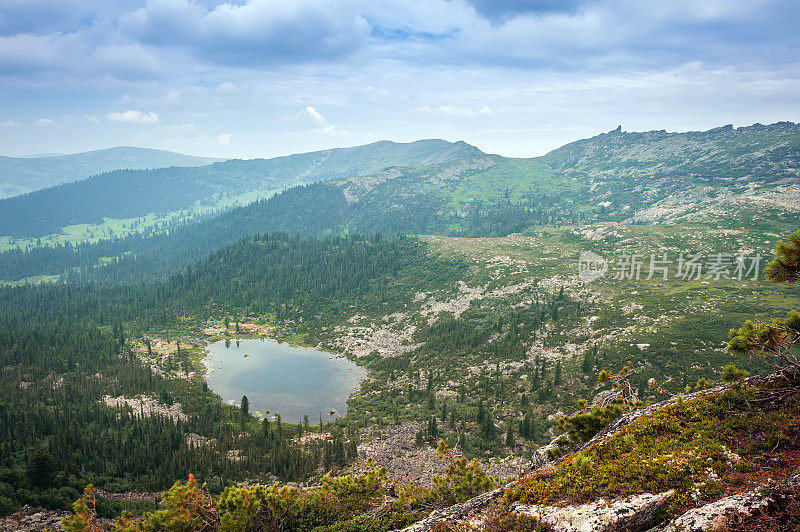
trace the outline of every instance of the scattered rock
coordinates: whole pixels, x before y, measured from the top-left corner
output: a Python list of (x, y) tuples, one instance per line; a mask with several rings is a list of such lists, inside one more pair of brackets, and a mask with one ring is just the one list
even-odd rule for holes
[(26, 504), (21, 510), (11, 515), (4, 518), (0, 518), (0, 531), (9, 531), (36, 532), (48, 529), (62, 530), (61, 523), (61, 518), (70, 515), (70, 512), (64, 511), (37, 510), (27, 505)]
[(379, 465), (385, 467), (390, 475), (395, 478), (405, 478), (421, 486), (432, 487), (432, 476), (444, 474), (446, 465), (445, 461), (439, 459), (435, 449), (428, 445), (420, 447), (416, 446), (416, 435), (424, 426), (419, 423), (402, 423), (387, 426), (382, 433), (375, 433), (362, 439), (358, 446), (359, 463), (354, 465), (354, 470), (363, 470), (362, 460), (372, 459)]
[(189, 418), (182, 411), (182, 405), (178, 403), (168, 406), (161, 403), (155, 399), (144, 395), (140, 395), (135, 397), (127, 397), (123, 396), (113, 397), (109, 395), (103, 395), (103, 402), (108, 406), (114, 408), (122, 408), (125, 406), (131, 407), (133, 417), (160, 415), (168, 417), (175, 421), (185, 421)]
[[(596, 241), (604, 240), (608, 238), (623, 236), (613, 228), (607, 225), (602, 225), (600, 226), (592, 226), (576, 228), (572, 230), (572, 233), (589, 240)], [(599, 204), (601, 206), (607, 207), (611, 206), (611, 202), (606, 201)]]

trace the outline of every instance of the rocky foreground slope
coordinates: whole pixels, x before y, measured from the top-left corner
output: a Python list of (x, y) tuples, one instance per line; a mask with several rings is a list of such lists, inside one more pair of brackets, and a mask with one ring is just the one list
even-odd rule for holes
[(628, 530), (796, 530), (800, 525), (800, 380), (770, 374), (680, 397), (624, 414), (573, 453), (553, 459), (554, 443), (535, 454), (530, 473), (503, 487), (435, 513), (403, 530), (410, 532), (437, 530), (541, 530), (578, 531)]
[[(412, 484), (393, 483), (383, 468), (360, 475), (324, 478), (319, 486), (302, 489), (287, 486), (241, 485), (229, 488), (213, 499), (191, 475), (187, 483), (178, 483), (162, 496), (160, 510), (140, 518), (120, 517), (116, 523), (102, 519), (94, 512), (94, 495), (89, 488), (69, 523), (74, 530), (355, 530), (456, 531), (551, 530), (578, 531), (645, 530), (664, 531), (736, 530), (795, 531), (800, 524), (800, 373), (793, 375), (769, 374), (673, 398), (657, 404), (628, 410), (581, 445), (576, 431), (567, 430), (569, 441), (562, 438), (534, 453), (529, 472), (503, 487), (490, 491), (493, 481), (464, 461), (459, 478), (434, 479), (435, 491), (421, 491)], [(39, 512), (28, 508), (0, 522), (0, 530), (41, 530), (46, 527), (59, 528), (63, 512)], [(443, 509), (441, 496), (453, 495), (447, 487), (452, 480), (480, 495)], [(586, 410), (569, 420), (589, 419), (593, 410)], [(436, 507), (436, 511), (415, 522)]]

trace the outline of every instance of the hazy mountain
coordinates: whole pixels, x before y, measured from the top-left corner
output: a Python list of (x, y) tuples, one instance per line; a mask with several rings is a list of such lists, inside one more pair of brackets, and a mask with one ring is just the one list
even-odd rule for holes
[(307, 153), (269, 159), (231, 160), (200, 167), (173, 167), (148, 170), (119, 170), (94, 176), (88, 179), (55, 187), (0, 201), (0, 235), (39, 236), (58, 232), (64, 226), (79, 223), (100, 223), (105, 218), (130, 218), (152, 213), (162, 214), (191, 207), (198, 204), (213, 208), (222, 201), (250, 191), (268, 191), (340, 177), (367, 174), (392, 166), (403, 165), (427, 165), (482, 155), (479, 149), (462, 142), (452, 143), (440, 140), (423, 140), (411, 143), (377, 142), (369, 145)]
[(199, 166), (213, 163), (222, 159), (186, 155), (162, 150), (132, 147), (117, 147), (68, 155), (54, 154), (39, 154), (20, 157), (8, 157), (0, 156), (0, 198), (7, 197), (86, 178), (93, 175), (119, 169), (142, 169), (172, 166)]

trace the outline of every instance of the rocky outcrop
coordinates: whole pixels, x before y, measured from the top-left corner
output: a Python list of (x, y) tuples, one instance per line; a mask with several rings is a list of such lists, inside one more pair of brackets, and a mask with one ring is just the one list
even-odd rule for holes
[[(675, 404), (680, 400), (687, 401), (703, 395), (713, 395), (721, 392), (729, 388), (730, 384), (725, 384), (688, 394), (682, 394), (674, 396), (664, 401), (630, 411), (617, 418), (601, 430), (592, 438), (570, 454), (566, 454), (558, 459), (545, 461), (538, 466), (539, 469), (559, 464), (575, 453), (594, 445), (602, 445), (607, 442), (622, 429), (642, 417), (653, 413), (661, 409)], [(752, 386), (762, 385), (773, 380), (780, 375), (779, 371), (754, 376), (743, 380), (740, 384)]]
[(401, 532), (427, 532), (433, 530), (441, 521), (455, 522), (459, 522), (467, 519), (477, 514), (484, 509), (488, 503), (501, 497), (508, 485), (489, 492), (484, 493), (464, 502), (434, 512), (424, 519), (401, 530)]
[(654, 529), (653, 532), (669, 531), (702, 532), (722, 525), (729, 515), (737, 513), (751, 514), (766, 507), (769, 502), (769, 497), (756, 491), (744, 493), (727, 497), (701, 507), (690, 510), (667, 524)]
[[(773, 501), (773, 496), (769, 489), (760, 488), (744, 493), (730, 496), (688, 511), (666, 524), (652, 530), (652, 532), (701, 532), (724, 526), (733, 515), (750, 516), (767, 508)], [(791, 488), (800, 487), (800, 470), (784, 479), (779, 486)]]
[[(652, 517), (672, 495), (672, 490), (659, 494), (642, 494), (624, 499), (600, 501), (586, 505), (560, 508), (552, 507), (536, 507), (540, 509), (548, 508), (547, 512), (554, 519), (558, 516), (575, 520), (576, 528), (562, 528), (567, 521), (563, 521), (560, 525), (554, 525), (557, 530), (605, 530), (620, 529), (643, 530), (656, 524), (652, 522)], [(672, 405), (681, 400), (690, 400), (698, 396), (715, 394), (727, 389), (730, 385), (722, 385), (710, 389), (671, 398), (662, 402), (628, 412), (613, 421), (590, 440), (571, 453), (556, 459), (549, 457), (547, 451), (556, 447), (554, 442), (535, 451), (530, 462), (530, 473), (558, 465), (573, 454), (594, 445), (603, 445), (622, 429), (641, 417), (651, 414), (658, 410)], [(405, 529), (406, 531), (421, 532), (431, 530), (440, 522), (461, 523), (480, 513), (490, 502), (499, 498), (512, 483), (507, 486), (487, 493), (455, 506), (434, 512), (425, 519)], [(779, 373), (768, 373), (748, 378), (742, 382), (746, 385), (762, 385), (776, 378)], [(514, 511), (527, 514), (534, 507), (524, 507), (517, 504)], [(800, 471), (783, 481), (800, 483)], [(590, 522), (590, 528), (580, 528), (579, 522)], [(607, 527), (592, 528), (593, 523)], [(743, 498), (740, 502), (743, 506), (749, 499)], [(614, 519), (621, 519), (620, 523), (614, 524)], [(538, 518), (539, 514), (530, 513)], [(797, 484), (785, 484), (792, 487)], [(659, 530), (671, 530), (666, 527)]]
[(4, 518), (0, 518), (0, 531), (4, 532), (9, 531), (36, 532), (48, 529), (61, 530), (61, 518), (70, 515), (70, 512), (61, 511), (36, 510), (27, 505), (18, 512)]
[(658, 512), (675, 494), (674, 489), (660, 494), (644, 493), (614, 500), (600, 499), (591, 503), (558, 507), (554, 506), (514, 504), (511, 508), (512, 512), (531, 516), (555, 530), (566, 532), (598, 532), (616, 530), (643, 530), (655, 523)]

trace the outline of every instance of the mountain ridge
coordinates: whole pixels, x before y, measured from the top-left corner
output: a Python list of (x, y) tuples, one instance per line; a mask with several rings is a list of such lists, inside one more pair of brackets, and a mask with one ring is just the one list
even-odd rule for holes
[(241, 195), (256, 193), (249, 201), (270, 195), (280, 189), (349, 175), (368, 174), (390, 166), (451, 161), (480, 154), (480, 150), (465, 143), (459, 144), (436, 139), (406, 143), (390, 142), (296, 154), (269, 159), (233, 159), (199, 167), (172, 167), (149, 170), (118, 170), (0, 201), (0, 233), (15, 236), (40, 236), (58, 232), (67, 225), (101, 223), (104, 218), (132, 218), (155, 213), (165, 213), (201, 207), (212, 210), (219, 207), (221, 201), (238, 202)]
[(10, 197), (69, 182), (80, 180), (101, 173), (121, 169), (140, 169), (170, 166), (199, 166), (209, 164), (224, 159), (181, 154), (165, 150), (128, 146), (114, 147), (70, 154), (43, 154), (20, 157), (0, 156), (0, 198)]
[[(34, 275), (55, 275), (80, 265), (83, 271), (96, 270), (98, 257), (115, 257), (129, 266), (138, 260), (137, 275), (164, 276), (243, 236), (275, 231), (312, 236), (352, 233), (419, 234), (466, 237), (503, 236), (541, 225), (581, 225), (606, 222), (641, 223), (717, 223), (721, 219), (770, 225), (766, 218), (794, 219), (800, 206), (800, 126), (784, 122), (766, 126), (722, 127), (703, 132), (669, 134), (665, 132), (626, 133), (617, 130), (565, 146), (556, 153), (529, 159), (518, 159), (486, 154), (466, 144), (440, 142), (438, 154), (447, 161), (423, 166), (398, 166), (404, 157), (377, 161), (380, 171), (341, 177), (329, 174), (326, 182), (288, 188), (279, 194), (242, 206), (235, 206), (217, 215), (171, 227), (168, 233), (151, 232), (80, 246), (80, 254), (70, 249), (44, 249), (29, 257), (15, 258), (5, 253), (0, 256), (11, 281)], [(306, 168), (328, 151), (297, 155), (295, 168)], [(259, 162), (233, 160), (213, 165), (239, 170)], [(386, 145), (380, 142), (356, 149), (363, 150)], [(605, 150), (607, 143), (617, 148)]]

